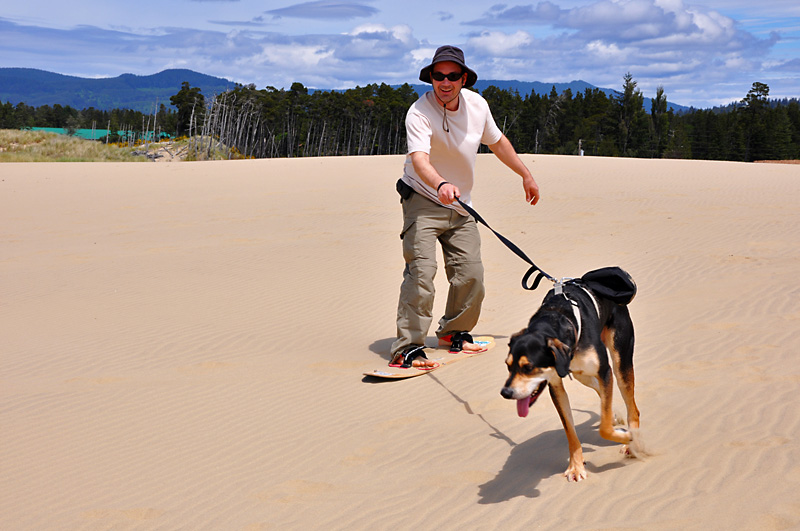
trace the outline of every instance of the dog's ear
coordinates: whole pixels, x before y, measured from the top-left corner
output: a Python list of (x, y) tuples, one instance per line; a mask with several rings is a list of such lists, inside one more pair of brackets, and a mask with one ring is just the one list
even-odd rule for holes
[(520, 336), (521, 336), (526, 333), (527, 329), (523, 329), (518, 332), (514, 334), (510, 337), (509, 344), (509, 350), (512, 350), (514, 345)]
[(558, 375), (562, 378), (566, 377), (569, 373), (569, 367), (571, 360), (570, 347), (556, 338), (548, 338), (548, 344), (555, 358), (555, 367)]

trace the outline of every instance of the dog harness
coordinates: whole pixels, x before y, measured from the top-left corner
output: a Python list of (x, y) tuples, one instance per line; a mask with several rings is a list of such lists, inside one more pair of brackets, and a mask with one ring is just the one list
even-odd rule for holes
[(576, 347), (581, 336), (582, 324), (582, 320), (580, 314), (580, 309), (577, 301), (573, 300), (564, 292), (563, 288), (565, 284), (570, 284), (583, 290), (588, 295), (594, 306), (598, 317), (600, 314), (599, 304), (593, 294), (584, 286), (583, 286), (573, 278), (563, 277), (564, 278), (554, 280), (554, 295), (563, 295), (568, 302), (569, 302), (577, 324), (576, 329)]

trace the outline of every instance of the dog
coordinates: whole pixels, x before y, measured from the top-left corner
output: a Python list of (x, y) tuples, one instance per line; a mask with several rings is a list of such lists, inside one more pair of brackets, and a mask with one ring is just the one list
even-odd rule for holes
[[(540, 307), (530, 320), (527, 327), (511, 337), (506, 362), (510, 374), (500, 393), (504, 398), (517, 400), (518, 415), (524, 418), (547, 386), (565, 430), (569, 447), (569, 464), (564, 474), (570, 482), (579, 482), (587, 477), (581, 445), (577, 435), (563, 379), (569, 375), (598, 393), (600, 400), (600, 435), (605, 439), (626, 445), (622, 451), (631, 456), (630, 446), (639, 427), (639, 411), (634, 400), (634, 328), (627, 305), (637, 291), (631, 277), (621, 269), (614, 267), (591, 272), (578, 279), (565, 282), (557, 281), (555, 287), (547, 293)], [(614, 426), (612, 403), (614, 374), (627, 410), (627, 429)]]

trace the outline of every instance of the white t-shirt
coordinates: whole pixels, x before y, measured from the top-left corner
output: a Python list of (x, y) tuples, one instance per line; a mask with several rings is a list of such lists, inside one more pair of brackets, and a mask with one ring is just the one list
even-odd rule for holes
[[(434, 93), (430, 91), (424, 94), (410, 107), (406, 117), (408, 152), (405, 162), (403, 180), (417, 192), (435, 202), (440, 204), (436, 190), (424, 183), (414, 170), (410, 154), (414, 152), (424, 152), (428, 154), (432, 165), (444, 179), (458, 187), (461, 193), (460, 199), (466, 204), (471, 206), (471, 191), (473, 186), (475, 161), (480, 144), (491, 145), (502, 139), (502, 133), (495, 123), (487, 102), (482, 96), (469, 90), (462, 90), (459, 95), (460, 100), (458, 111), (446, 111), (447, 122), (444, 122), (444, 109), (436, 100)], [(450, 205), (442, 205), (457, 211), (463, 215), (468, 215), (457, 203)], [(450, 128), (448, 133), (444, 130), (443, 123)]]

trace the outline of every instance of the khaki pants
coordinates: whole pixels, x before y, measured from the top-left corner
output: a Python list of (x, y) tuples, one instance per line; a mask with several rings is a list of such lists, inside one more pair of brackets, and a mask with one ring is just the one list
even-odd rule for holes
[(462, 216), (452, 209), (445, 208), (415, 193), (402, 203), (404, 219), (402, 235), (405, 266), (397, 313), (397, 338), (391, 349), (392, 356), (412, 344), (423, 345), (432, 321), (432, 312), (435, 290), (433, 281), (437, 270), (436, 253), (436, 242), (441, 243), (445, 264), (445, 269), (450, 286), (444, 315), (440, 320), (436, 336), (440, 337), (459, 331), (471, 331), (477, 323), (485, 292), (483, 280), (484, 271), (480, 255), (480, 237), (475, 218)]

